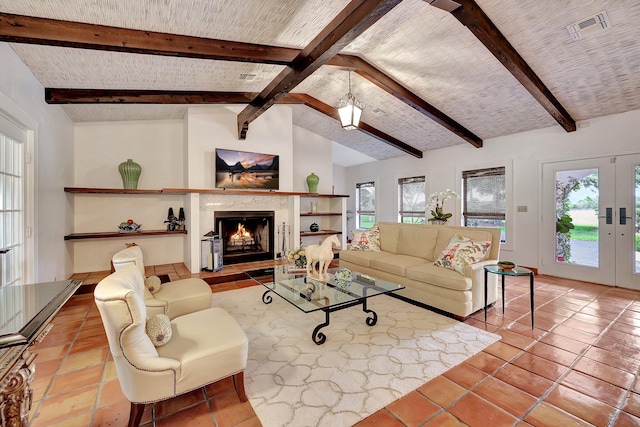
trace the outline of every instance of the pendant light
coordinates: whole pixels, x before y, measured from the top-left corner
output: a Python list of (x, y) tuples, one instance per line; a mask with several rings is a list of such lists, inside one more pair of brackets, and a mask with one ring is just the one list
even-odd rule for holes
[(358, 101), (351, 93), (351, 82), (350, 75), (351, 71), (349, 71), (349, 92), (338, 102), (337, 107), (342, 127), (346, 130), (352, 130), (357, 129), (364, 106), (364, 104)]

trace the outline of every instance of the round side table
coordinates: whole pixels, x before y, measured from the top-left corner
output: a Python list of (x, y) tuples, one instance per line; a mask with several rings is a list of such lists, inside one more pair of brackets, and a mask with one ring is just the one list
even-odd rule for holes
[(487, 309), (488, 273), (497, 274), (501, 276), (502, 296), (502, 310), (504, 315), (505, 297), (505, 276), (530, 276), (530, 298), (531, 314), (532, 330), (534, 327), (534, 273), (529, 269), (522, 267), (516, 267), (509, 270), (505, 270), (496, 265), (487, 265), (483, 267), (484, 269), (484, 310), (485, 322), (487, 318)]

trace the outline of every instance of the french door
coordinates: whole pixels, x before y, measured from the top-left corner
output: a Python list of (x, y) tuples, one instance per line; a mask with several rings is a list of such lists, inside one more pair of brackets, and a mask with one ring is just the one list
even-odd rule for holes
[(640, 202), (640, 155), (625, 155), (613, 157), (549, 163), (543, 164), (543, 203), (541, 251), (541, 273), (627, 288), (640, 289), (640, 220), (639, 216)]
[(0, 286), (7, 286), (24, 284), (26, 268), (25, 263), (25, 185), (25, 145), (27, 137), (26, 131), (4, 117), (0, 115)]

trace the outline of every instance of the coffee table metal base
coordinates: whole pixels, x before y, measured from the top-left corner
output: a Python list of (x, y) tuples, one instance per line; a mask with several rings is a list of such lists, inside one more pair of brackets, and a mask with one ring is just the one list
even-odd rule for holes
[[(318, 345), (323, 344), (326, 340), (326, 335), (322, 332), (319, 331), (330, 324), (330, 313), (358, 305), (362, 304), (362, 311), (370, 315), (365, 319), (365, 323), (369, 326), (374, 326), (377, 322), (377, 313), (367, 308), (367, 298), (363, 298), (363, 299), (346, 303), (343, 304), (321, 309), (325, 314), (325, 322), (320, 324), (314, 328), (312, 335), (312, 341)], [(274, 292), (269, 288), (262, 296), (262, 301), (266, 304), (270, 304), (273, 300), (272, 296), (268, 294)]]

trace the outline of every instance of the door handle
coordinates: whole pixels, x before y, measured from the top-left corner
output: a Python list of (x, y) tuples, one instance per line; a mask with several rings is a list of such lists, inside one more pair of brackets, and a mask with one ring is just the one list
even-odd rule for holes
[(627, 223), (626, 219), (632, 219), (632, 217), (626, 216), (626, 209), (625, 207), (621, 207), (620, 210), (620, 225), (626, 225)]
[(598, 218), (606, 218), (606, 224), (613, 224), (613, 208), (609, 207), (607, 207), (606, 210), (606, 215), (604, 216), (598, 216)]

